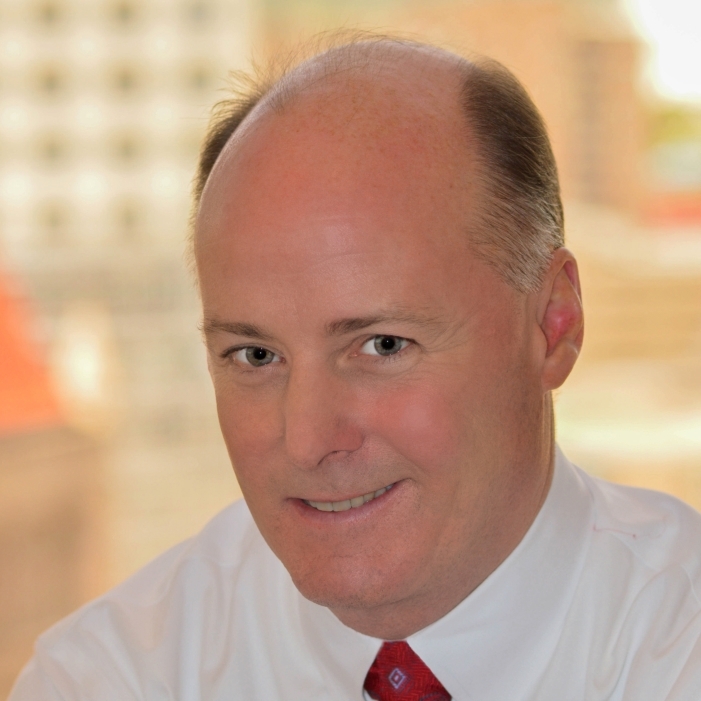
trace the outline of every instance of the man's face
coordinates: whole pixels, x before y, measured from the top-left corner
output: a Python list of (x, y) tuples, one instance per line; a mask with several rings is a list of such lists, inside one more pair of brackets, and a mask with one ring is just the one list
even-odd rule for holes
[[(357, 113), (353, 124), (321, 114), (312, 101), (265, 117), (224, 157), (205, 194), (199, 218), (197, 254), (209, 358), (222, 430), (242, 491), (260, 531), (306, 597), (330, 607), (343, 619), (361, 630), (355, 614), (429, 602), (467, 588), (450, 606), (468, 593), (500, 549), (513, 547), (514, 524), (532, 520), (534, 497), (544, 481), (533, 469), (539, 447), (532, 437), (541, 430), (543, 397), (537, 359), (543, 347), (533, 322), (533, 299), (510, 288), (467, 247), (472, 199), (478, 196), (467, 154), (455, 146), (464, 138), (458, 115), (423, 108), (389, 125)], [(425, 133), (443, 134), (426, 142)]]

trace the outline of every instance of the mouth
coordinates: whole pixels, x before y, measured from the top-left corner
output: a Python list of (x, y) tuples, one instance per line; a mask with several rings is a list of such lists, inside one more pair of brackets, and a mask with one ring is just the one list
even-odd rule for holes
[(349, 499), (332, 502), (322, 502), (303, 499), (302, 501), (309, 506), (321, 511), (330, 512), (339, 512), (348, 510), (358, 508), (371, 501), (381, 496), (392, 488), (397, 483), (393, 483), (372, 492)]

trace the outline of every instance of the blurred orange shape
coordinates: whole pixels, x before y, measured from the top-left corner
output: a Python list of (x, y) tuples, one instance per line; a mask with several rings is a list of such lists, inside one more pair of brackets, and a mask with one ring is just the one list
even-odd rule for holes
[(0, 434), (14, 433), (61, 423), (61, 413), (48, 368), (41, 354), (39, 345), (32, 340), (32, 318), (26, 301), (14, 290), (8, 277), (0, 272)]

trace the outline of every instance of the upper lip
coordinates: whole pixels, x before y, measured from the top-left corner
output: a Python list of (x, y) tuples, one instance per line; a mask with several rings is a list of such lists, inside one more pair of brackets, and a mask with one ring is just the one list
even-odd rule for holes
[(356, 491), (350, 496), (316, 497), (299, 497), (302, 501), (325, 502), (336, 502), (349, 500), (375, 492), (381, 489), (393, 487), (396, 483), (396, 482), (390, 482), (373, 488), (367, 489), (364, 491)]

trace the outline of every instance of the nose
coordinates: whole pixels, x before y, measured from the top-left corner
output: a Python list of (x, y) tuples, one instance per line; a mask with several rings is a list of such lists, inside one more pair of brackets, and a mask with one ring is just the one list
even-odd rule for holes
[(297, 467), (308, 470), (316, 469), (333, 457), (347, 455), (361, 447), (363, 440), (363, 433), (357, 420), (355, 395), (346, 381), (330, 371), (321, 369), (317, 367), (295, 368), (288, 378), (284, 406), (284, 439), (288, 459)]

